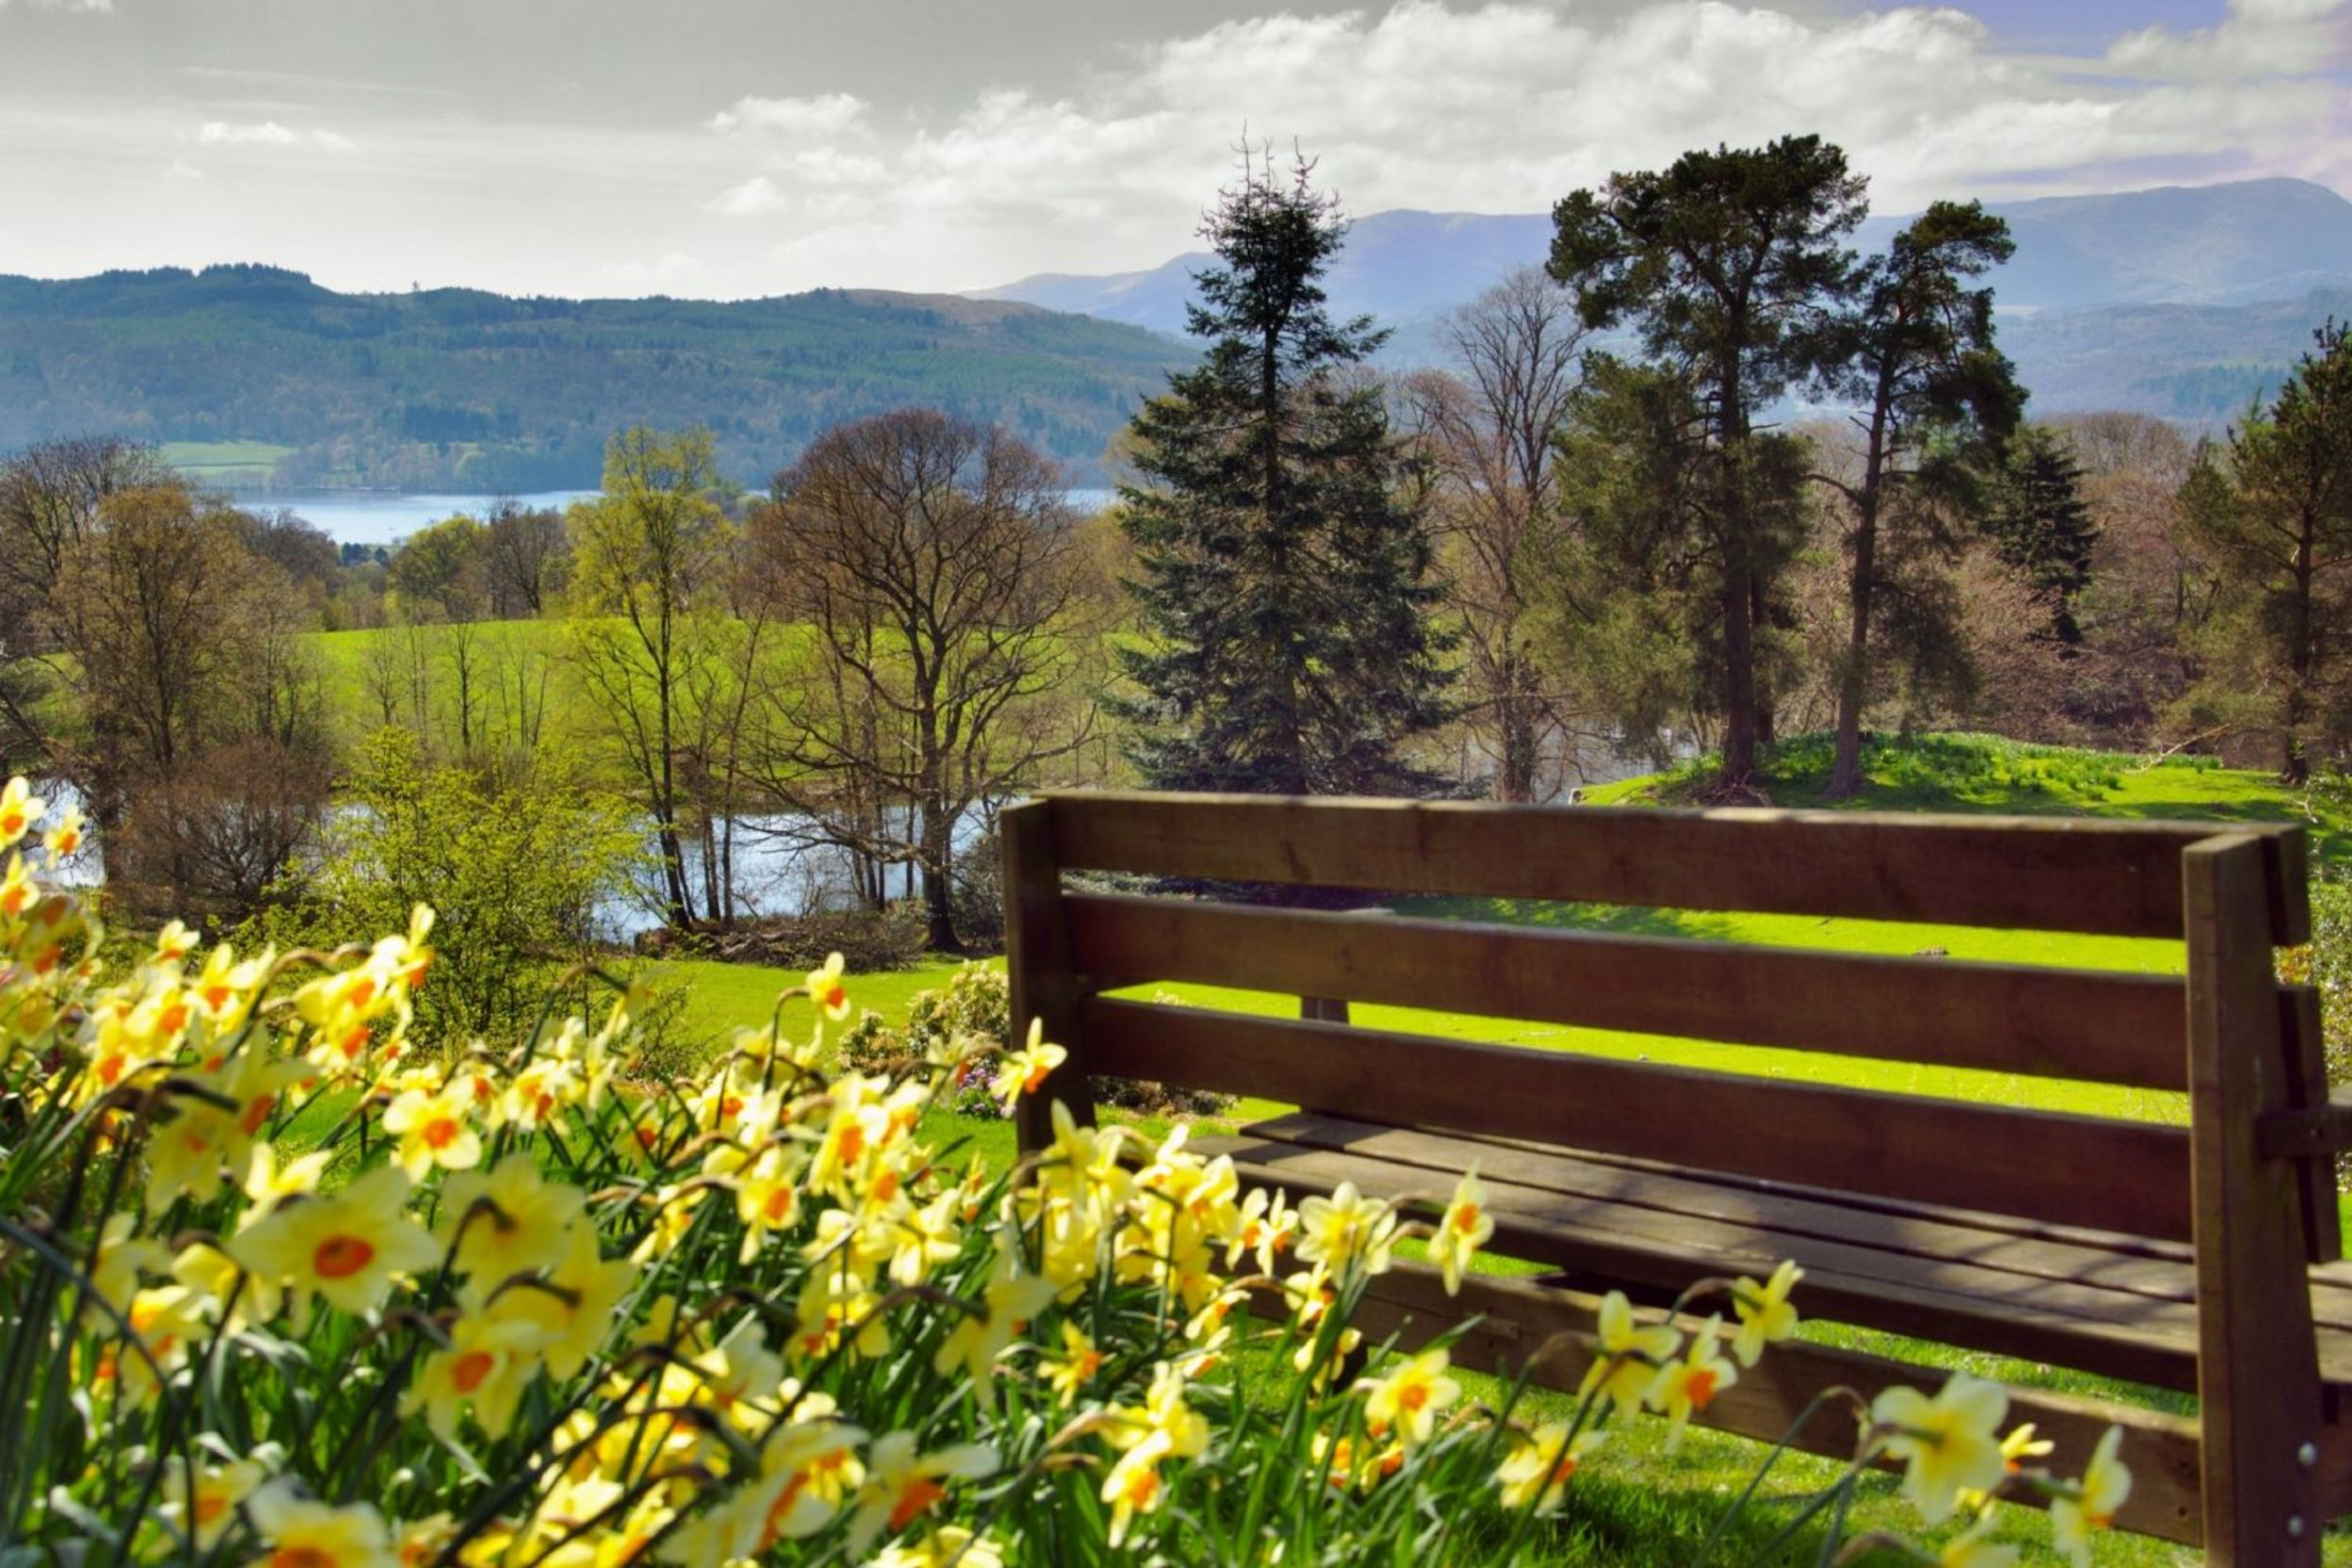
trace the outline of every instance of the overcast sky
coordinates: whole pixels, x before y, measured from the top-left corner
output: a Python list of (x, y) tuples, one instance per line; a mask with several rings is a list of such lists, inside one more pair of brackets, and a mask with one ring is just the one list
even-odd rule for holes
[(1146, 268), (1184, 249), (1243, 133), (1302, 144), (1350, 208), (1532, 212), (1615, 169), (1657, 165), (1688, 146), (1816, 129), (1844, 143), (1886, 212), (1943, 195), (2021, 196), (2289, 174), (2352, 191), (2352, 0), (1961, 0), (1953, 5), (1868, 7), (1843, 0), (0, 0), (0, 271), (68, 277), (111, 268), (256, 259), (297, 268), (342, 289), (462, 284), (515, 292), (750, 296), (828, 286), (966, 289), (1032, 273)]

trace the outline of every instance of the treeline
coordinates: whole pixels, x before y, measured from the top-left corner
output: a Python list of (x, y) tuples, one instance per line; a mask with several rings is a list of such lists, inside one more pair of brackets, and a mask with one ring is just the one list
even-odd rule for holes
[[(236, 920), (425, 896), (510, 952), (590, 944), (589, 912), (616, 879), (636, 875), (667, 926), (702, 931), (774, 910), (749, 863), (778, 844), (834, 858), (859, 907), (903, 906), (939, 949), (992, 938), (992, 847), (971, 837), (1003, 800), (1046, 784), (1557, 799), (1600, 769), (1714, 757), (1719, 798), (1759, 798), (1777, 739), (1832, 735), (1832, 794), (1857, 790), (1869, 733), (1962, 722), (2026, 739), (2262, 755), (2291, 778), (2341, 763), (2352, 731), (2352, 346), (2332, 323), (2280, 392), (2213, 441), (2127, 414), (2036, 422), (2000, 345), (1986, 272), (2010, 251), (2003, 224), (1973, 204), (1936, 203), (1875, 255), (1852, 247), (1866, 190), (1835, 146), (1799, 136), (1622, 175), (1561, 201), (1549, 267), (1517, 274), (1445, 322), (1452, 368), (1397, 377), (1378, 369), (1379, 323), (1334, 319), (1321, 291), (1346, 224), (1312, 174), (1253, 157), (1211, 214), (1193, 330), (1209, 349), (1138, 408), (1116, 444), (1119, 500), (1099, 518), (1070, 510), (1070, 469), (1016, 431), (907, 407), (823, 429), (751, 494), (728, 482), (713, 432), (634, 427), (605, 445), (599, 495), (561, 515), (508, 505), (434, 524), (382, 556), (337, 550), (297, 518), (247, 516), (163, 471), (149, 449), (111, 438), (30, 447), (0, 469), (0, 745), (89, 800), (122, 896)], [(373, 628), (326, 655), (325, 627)]]

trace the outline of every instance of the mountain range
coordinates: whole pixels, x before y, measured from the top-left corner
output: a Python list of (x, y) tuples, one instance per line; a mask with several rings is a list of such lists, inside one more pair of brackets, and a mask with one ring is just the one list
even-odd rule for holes
[(299, 273), (266, 266), (114, 272), (68, 281), (0, 276), (0, 451), (54, 436), (104, 430), (157, 442), (260, 444), (283, 449), (274, 477), (279, 485), (521, 491), (595, 485), (607, 437), (628, 424), (711, 426), (725, 472), (757, 486), (828, 425), (916, 403), (1006, 426), (1093, 483), (1108, 441), (1192, 350), (1143, 329), (1017, 303), (867, 290), (828, 290), (748, 301), (520, 299), (455, 288), (396, 294), (338, 294)]
[[(2119, 406), (2200, 422), (2234, 416), (2261, 386), (2273, 384), (2329, 310), (2344, 311), (2352, 282), (2352, 203), (2326, 186), (2294, 179), (2261, 180), (1987, 204), (2009, 222), (2018, 251), (1989, 278), (2002, 314), (2001, 336), (2041, 413)], [(1405, 363), (1443, 359), (1438, 321), (1513, 268), (1544, 261), (1553, 228), (1549, 215), (1486, 215), (1396, 210), (1368, 215), (1355, 223), (1327, 285), (1336, 311), (1370, 314), (1396, 330), (1387, 357)], [(1096, 276), (1042, 274), (975, 294), (975, 298), (1026, 302), (1182, 336), (1194, 274), (1212, 258), (1191, 252), (1146, 270)], [(1908, 216), (1869, 218), (1853, 242), (1860, 248), (1881, 249)]]
[[(757, 486), (829, 424), (915, 403), (1004, 425), (1069, 466), (1076, 484), (1101, 484), (1103, 454), (1139, 404), (1198, 352), (1182, 335), (1192, 273), (1208, 258), (1192, 254), (1148, 270), (1097, 277), (1045, 274), (975, 296), (834, 289), (751, 300), (519, 299), (457, 288), (393, 294), (338, 294), (300, 273), (261, 265), (109, 273), (68, 281), (0, 276), (0, 451), (54, 436), (107, 430), (160, 442), (228, 443), (268, 452), (278, 485), (516, 491), (593, 486), (606, 437), (626, 424), (710, 426), (727, 472)], [(2016, 258), (1995, 275), (2003, 342), (2041, 413), (2127, 407), (2207, 426), (2234, 417), (2295, 358), (2328, 315), (2352, 316), (2352, 204), (2326, 187), (2290, 179), (1999, 204), (2019, 241)], [(1398, 328), (1386, 356), (1395, 364), (1443, 360), (1442, 318), (1513, 267), (1541, 261), (1549, 245), (1548, 216), (1378, 212), (1357, 222), (1328, 280), (1334, 305)], [(1882, 246), (1902, 219), (1873, 218), (1856, 243)]]

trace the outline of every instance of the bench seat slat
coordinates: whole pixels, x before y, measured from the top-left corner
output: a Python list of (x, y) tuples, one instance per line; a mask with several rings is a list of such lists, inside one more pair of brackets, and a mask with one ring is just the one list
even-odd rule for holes
[[(2158, 1387), (2193, 1391), (2196, 1375), (2196, 1319), (2193, 1305), (2086, 1280), (2064, 1284), (1979, 1265), (1968, 1258), (1939, 1259), (1883, 1250), (1856, 1237), (1841, 1239), (1668, 1214), (1631, 1202), (1576, 1197), (1481, 1173), (1497, 1228), (1492, 1252), (1559, 1267), (1659, 1301), (1698, 1279), (1728, 1273), (1763, 1274), (1781, 1258), (1794, 1258), (1807, 1269), (1799, 1306), (1808, 1316), (2067, 1366)], [(1254, 1127), (1234, 1140), (1202, 1140), (1202, 1152), (1231, 1154), (1246, 1184), (1281, 1185), (1296, 1198), (1347, 1182), (1379, 1196), (1441, 1201), (1455, 1173), (1266, 1137)], [(2333, 1381), (2352, 1384), (2352, 1331), (2331, 1327), (2322, 1337), (2322, 1364)]]
[(2179, 977), (1844, 953), (1719, 942), (1413, 919), (1368, 921), (1332, 914), (1114, 895), (1067, 895), (1074, 965), (1097, 982), (1185, 981), (1516, 1019), (2173, 1090), (2186, 1089), (2185, 992)]
[[(1830, 916), (2134, 936), (2179, 937), (2183, 933), (2179, 852), (2215, 831), (2211, 825), (1924, 814), (1894, 816), (1750, 808), (1498, 807), (1478, 803), (1080, 792), (1053, 795), (1055, 855), (1062, 868), (1307, 886)], [(2273, 941), (2284, 944), (2309, 940), (2301, 831), (2261, 828), (2284, 898), (2271, 913)]]
[[(1474, 1162), (1486, 1178), (1567, 1198), (1653, 1211), (1665, 1222), (1683, 1219), (1870, 1247), (1895, 1260), (1963, 1261), (1972, 1268), (2068, 1287), (2085, 1286), (2189, 1306), (2196, 1297), (2189, 1249), (2161, 1243), (2165, 1256), (2150, 1256), (2139, 1238), (2080, 1232), (2025, 1237), (1998, 1226), (2000, 1217), (1950, 1209), (1892, 1215), (1826, 1190), (1779, 1188), (1624, 1163), (1572, 1152), (1388, 1127), (1317, 1112), (1301, 1112), (1254, 1124), (1244, 1131), (1257, 1142), (1293, 1144), (1388, 1163), (1404, 1172), (1420, 1171), (1443, 1192)], [(2352, 1293), (2340, 1281), (2315, 1279), (2315, 1312), (2320, 1321), (2352, 1331)]]
[(1339, 1108), (1385, 1124), (1486, 1132), (1817, 1185), (1863, 1184), (1897, 1197), (2186, 1241), (2190, 1238), (2185, 1129), (1823, 1087), (1415, 1036), (1097, 998), (1081, 1008), (1090, 1071), (1254, 1096), (1289, 1105)]

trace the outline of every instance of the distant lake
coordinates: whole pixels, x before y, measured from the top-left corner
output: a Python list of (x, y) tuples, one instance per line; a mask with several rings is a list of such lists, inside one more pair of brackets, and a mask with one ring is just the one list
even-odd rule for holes
[[(499, 495), (457, 493), (411, 493), (340, 489), (307, 490), (234, 490), (231, 497), (238, 507), (265, 513), (289, 510), (325, 531), (339, 543), (389, 545), (425, 527), (459, 513), (483, 518)], [(595, 490), (557, 490), (509, 496), (526, 509), (564, 509), (576, 500), (595, 496)], [(1068, 500), (1084, 513), (1100, 510), (1117, 500), (1117, 491), (1107, 489), (1075, 489), (1067, 492)]]
[[(457, 493), (426, 494), (380, 491), (273, 489), (233, 492), (236, 505), (257, 511), (290, 510), (320, 528), (337, 542), (373, 545), (390, 544), (429, 524), (459, 513), (483, 518), (499, 495)], [(562, 490), (519, 494), (510, 498), (527, 509), (565, 509), (574, 500), (596, 495), (595, 490)]]

